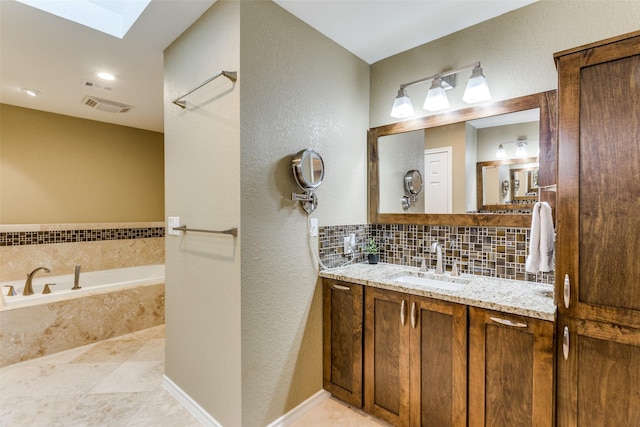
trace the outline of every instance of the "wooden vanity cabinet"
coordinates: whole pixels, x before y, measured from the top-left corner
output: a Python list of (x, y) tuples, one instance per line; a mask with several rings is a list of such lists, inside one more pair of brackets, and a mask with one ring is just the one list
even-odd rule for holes
[(557, 417), (559, 426), (640, 426), (640, 286), (638, 214), (640, 205), (640, 30), (633, 33), (555, 54), (558, 73), (558, 170), (556, 272), (556, 290), (558, 310)]
[(488, 426), (494, 427), (529, 426), (554, 426), (554, 322), (469, 307), (469, 427)]
[(365, 291), (365, 350), (364, 407), (366, 411), (396, 426), (466, 426), (467, 354), (467, 306), (380, 289), (367, 287)]
[(323, 387), (337, 398), (357, 408), (362, 408), (362, 385), (363, 317), (363, 286), (324, 278), (323, 283)]

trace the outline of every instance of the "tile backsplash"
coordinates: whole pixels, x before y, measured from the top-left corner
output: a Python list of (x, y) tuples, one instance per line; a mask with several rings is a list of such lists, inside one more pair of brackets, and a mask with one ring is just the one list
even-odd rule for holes
[(436, 258), (430, 251), (431, 244), (436, 240), (442, 245), (445, 268), (449, 271), (455, 261), (460, 271), (464, 273), (552, 284), (554, 280), (553, 272), (533, 274), (525, 272), (525, 265), (530, 233), (530, 228), (475, 227), (371, 224), (369, 225), (345, 225), (321, 227), (319, 231), (319, 249), (320, 257), (325, 267), (335, 267), (351, 260), (351, 256), (344, 253), (344, 237), (354, 232), (356, 239), (356, 252), (353, 262), (362, 262), (367, 259), (363, 248), (369, 237), (374, 238), (380, 247), (380, 261), (400, 265), (419, 266), (424, 258), (431, 269), (435, 268)]

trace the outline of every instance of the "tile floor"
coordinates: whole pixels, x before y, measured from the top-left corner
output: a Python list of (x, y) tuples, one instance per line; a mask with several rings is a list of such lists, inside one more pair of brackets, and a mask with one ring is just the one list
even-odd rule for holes
[[(0, 368), (0, 427), (78, 427), (82, 426), (109, 427), (139, 426), (144, 427), (196, 427), (201, 425), (161, 384), (164, 371), (164, 326), (159, 326), (123, 336)], [(327, 399), (292, 423), (289, 427), (380, 427), (386, 424), (332, 399)]]

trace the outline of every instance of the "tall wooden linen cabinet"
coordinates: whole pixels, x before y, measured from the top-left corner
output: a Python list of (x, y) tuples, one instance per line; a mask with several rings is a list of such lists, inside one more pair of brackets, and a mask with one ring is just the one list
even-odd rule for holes
[(633, 33), (556, 54), (555, 58), (558, 72), (558, 166), (556, 282), (556, 302), (558, 306), (557, 403), (557, 426), (640, 426), (640, 31)]

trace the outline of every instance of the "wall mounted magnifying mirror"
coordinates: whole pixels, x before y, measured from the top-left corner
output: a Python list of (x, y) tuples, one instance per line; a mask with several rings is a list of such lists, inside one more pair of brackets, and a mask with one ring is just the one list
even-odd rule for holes
[(324, 163), (322, 158), (319, 153), (311, 149), (305, 149), (297, 153), (292, 160), (292, 169), (294, 178), (299, 187), (305, 192), (302, 194), (292, 193), (291, 197), (292, 201), (300, 201), (302, 207), (307, 213), (311, 213), (316, 209), (318, 202), (315, 191), (322, 182), (324, 177)]
[(419, 171), (414, 169), (407, 172), (404, 177), (404, 183), (405, 195), (402, 199), (402, 207), (405, 211), (410, 208), (412, 202), (417, 202), (419, 194), (422, 190), (422, 176)]
[[(369, 129), (368, 137), (369, 157), (369, 222), (376, 224), (405, 224), (483, 226), (509, 226), (530, 227), (530, 215), (526, 214), (527, 205), (516, 209), (487, 210), (477, 203), (477, 187), (476, 164), (483, 161), (496, 161), (496, 149), (502, 143), (508, 158), (515, 158), (516, 143), (508, 144), (523, 135), (527, 136), (527, 156), (539, 156), (539, 171), (535, 174), (536, 183), (543, 186), (555, 183), (556, 157), (556, 90), (540, 93), (396, 123)], [(420, 200), (406, 209), (397, 201), (405, 195), (405, 188), (398, 185), (407, 170), (420, 170), (424, 182)], [(531, 186), (521, 176), (518, 192), (514, 194), (514, 182), (508, 175), (496, 182), (495, 192), (501, 191), (502, 181), (509, 180), (508, 194), (514, 197), (530, 197), (527, 190), (533, 186), (534, 175), (530, 176)]]

